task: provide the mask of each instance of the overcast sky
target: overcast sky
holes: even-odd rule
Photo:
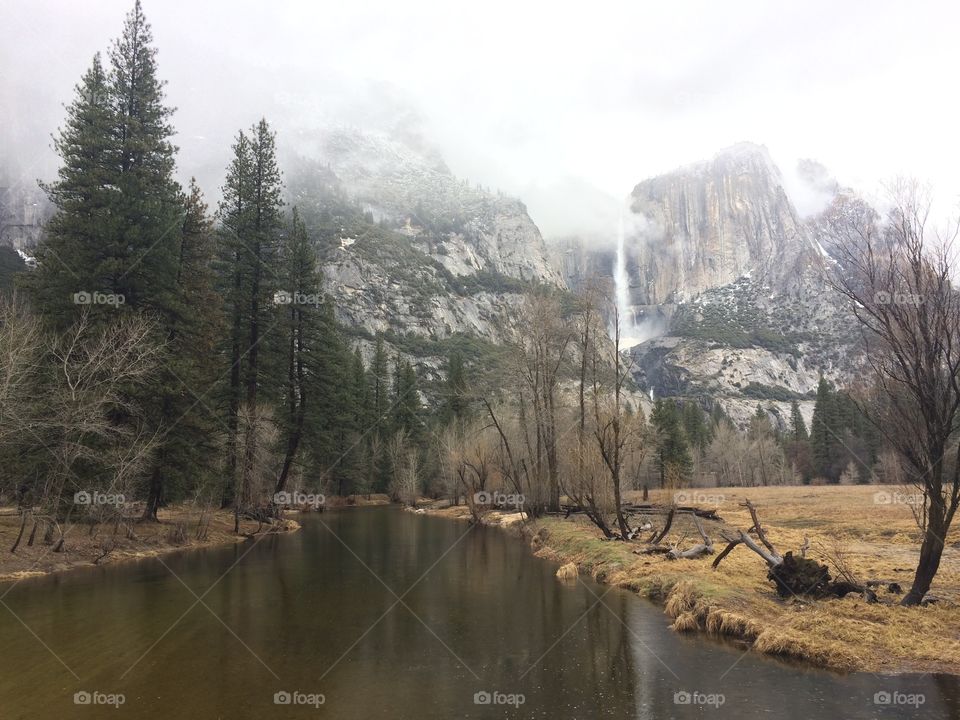
[[[487,0],[483,2],[226,0],[144,0],[159,51],[160,70],[176,113],[181,175],[198,174],[214,196],[233,132],[265,114],[288,139],[299,128],[357,119],[367,112],[377,124],[405,105],[416,109],[455,173],[524,197],[535,220],[551,235],[580,228],[585,216],[576,206],[596,203],[598,191],[620,199],[644,178],[711,155],[736,141],[765,143],[785,173],[803,156],[820,160],[844,182],[870,190],[894,174],[911,174],[934,183],[944,207],[960,197],[958,93],[960,5],[947,2],[764,1],[572,3]],[[131,0],[0,0],[4,36],[0,53],[0,164],[14,157],[34,175],[48,176],[54,167],[48,137],[62,119],[64,103],[92,56],[118,34]]]

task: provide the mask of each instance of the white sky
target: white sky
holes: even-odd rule
[[[590,206],[591,187],[621,199],[643,178],[704,157],[742,139],[765,144],[786,173],[800,156],[819,159],[844,182],[872,191],[882,179],[909,173],[932,183],[944,208],[960,197],[958,93],[960,5],[943,1],[883,2],[655,1],[570,3],[487,0],[483,2],[224,0],[145,0],[176,119],[182,175],[197,174],[214,197],[233,133],[265,114],[278,127],[281,143],[293,141],[295,128],[359,118],[358,113],[376,111],[381,122],[405,104],[416,107],[455,173],[526,198],[535,220],[550,234],[584,224],[578,205]],[[94,53],[118,34],[131,0],[0,0],[4,40],[0,50],[0,165],[14,157],[36,175],[48,176],[53,166],[47,139],[62,118],[62,106]]]

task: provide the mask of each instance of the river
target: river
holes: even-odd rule
[[[229,548],[182,552],[155,559],[79,570],[2,586],[0,718],[335,718],[340,719],[565,718],[795,718],[799,720],[874,718],[960,718],[960,685],[956,676],[841,676],[760,657],[733,644],[673,633],[661,609],[633,594],[587,581],[565,586],[554,578],[555,565],[533,557],[523,543],[501,531],[408,513],[395,508],[365,508],[303,516],[301,532],[248,541]]]

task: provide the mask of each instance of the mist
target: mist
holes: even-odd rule
[[[941,204],[953,206],[960,190],[954,166],[960,147],[954,124],[960,103],[951,89],[960,53],[952,37],[960,9],[935,2],[915,3],[906,17],[899,2],[838,6],[826,1],[773,7],[761,2],[724,3],[688,2],[663,7],[597,3],[584,12],[566,12],[551,4],[494,2],[465,8],[426,2],[348,4],[276,2],[267,10],[257,1],[191,3],[149,0],[144,4],[159,50],[159,65],[175,115],[181,178],[197,177],[209,197],[216,199],[233,134],[265,115],[277,130],[281,148],[297,151],[297,133],[319,127],[346,125],[389,132],[401,124],[415,126],[426,141],[437,146],[454,174],[522,198],[546,236],[591,235],[613,238],[618,208],[636,183],[745,139],[765,144],[787,177],[800,158],[816,158],[843,184],[869,191],[894,174],[909,173],[933,184]],[[7,34],[0,52],[0,162],[8,173],[29,179],[50,178],[57,169],[49,138],[60,124],[73,87],[96,51],[104,51],[120,30],[129,0],[5,2],[3,9]],[[908,85],[911,102],[892,101]]]

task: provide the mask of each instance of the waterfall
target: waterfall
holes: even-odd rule
[[[614,268],[615,303],[619,319],[620,341],[621,349],[627,349],[663,334],[667,328],[663,318],[643,316],[638,323],[631,296],[626,245],[624,216],[622,211],[618,219],[616,246],[616,256]],[[613,338],[615,328],[611,327],[610,334]]]
[[[621,346],[625,348],[634,343],[634,336],[636,332],[635,319],[630,300],[629,281],[625,248],[625,232],[622,211],[618,219],[616,257],[614,269],[615,299],[619,322]]]

